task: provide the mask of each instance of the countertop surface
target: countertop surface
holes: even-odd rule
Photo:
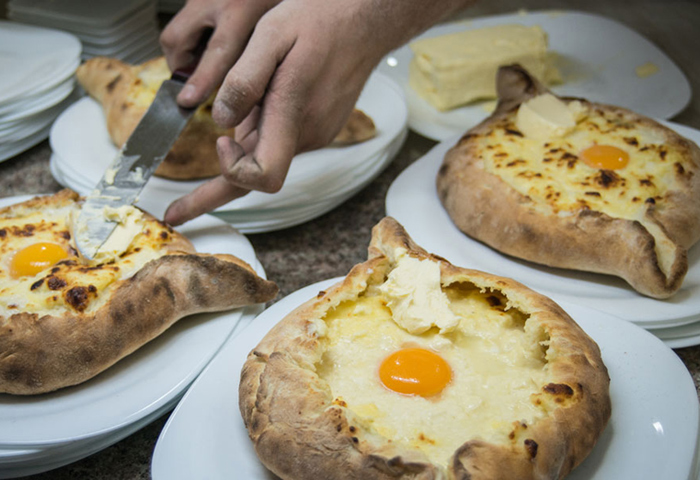
[[[390,184],[409,165],[428,151],[436,142],[411,132],[394,161],[375,181],[348,201],[330,212],[303,225],[275,232],[248,236],[269,278],[277,282],[280,288],[279,299],[304,286],[329,278],[346,274],[353,265],[365,259],[371,229],[385,214],[384,199]],[[700,44],[700,2],[696,0],[576,0],[566,2],[566,8],[603,15],[616,20],[639,32],[661,48],[684,72],[690,81],[694,94],[688,108],[671,120],[700,130],[700,61],[698,55]],[[80,478],[111,479],[150,479],[150,460],[159,434],[168,418],[166,414],[145,428],[104,450],[73,464],[48,472],[30,477],[36,479],[69,479]],[[49,171],[50,145],[45,141],[30,150],[0,164],[0,197],[56,192],[61,188]],[[552,0],[532,0],[528,2],[509,0],[482,0],[457,16],[461,19],[521,10],[562,9],[562,3]],[[690,371],[697,388],[700,384],[700,346],[675,350]]]

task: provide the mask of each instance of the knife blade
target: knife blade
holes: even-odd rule
[[[89,260],[93,259],[101,247],[119,223],[105,218],[104,211],[105,207],[117,208],[135,203],[148,180],[165,157],[197,108],[186,109],[179,106],[176,101],[177,96],[184,86],[190,72],[176,71],[169,80],[164,81],[157,92],[154,100],[95,188],[86,198],[74,228],[76,243],[80,255]]]

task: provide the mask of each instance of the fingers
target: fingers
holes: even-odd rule
[[[235,186],[227,182],[222,176],[218,176],[195,189],[195,190],[173,202],[166,211],[164,217],[164,221],[174,226],[180,225],[190,220],[215,209],[247,194],[249,190]]]
[[[210,20],[210,13],[204,8],[197,8],[197,2],[187,2],[180,12],[170,21],[160,36],[160,43],[170,69],[173,70],[190,65],[194,60],[193,54],[198,44],[203,30],[216,26]]]
[[[258,126],[260,115],[260,106],[255,106],[251,112],[241,123],[236,126],[234,135],[236,143],[240,145],[246,153],[252,152],[257,144],[258,142]]]
[[[268,39],[265,32],[256,31],[251,38],[236,63],[229,71],[223,83],[220,88],[213,106],[212,115],[215,121],[223,128],[230,128],[238,125],[243,119],[247,117],[255,105],[259,103],[265,94],[269,83],[279,63],[288,50],[289,46],[287,41],[283,38]]]
[[[257,22],[270,6],[267,2],[229,2],[222,6],[200,5],[196,2],[188,2],[183,10],[171,22],[160,37],[169,64],[172,69],[190,66],[197,60],[192,52],[196,50],[205,30],[213,26],[214,30],[198,63],[197,67],[178,97],[178,103],[184,107],[191,108],[205,101],[221,83],[242,52]]]
[[[222,176],[218,176],[195,189],[195,190],[173,202],[166,211],[164,217],[165,222],[175,226],[180,225],[203,214],[211,211],[235,199],[243,196],[250,192],[248,189],[239,187],[230,183]],[[239,157],[243,155],[243,150],[232,141],[232,145],[227,146],[229,149],[226,154],[233,157]]]

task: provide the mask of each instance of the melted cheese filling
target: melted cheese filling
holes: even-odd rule
[[[530,324],[520,311],[492,305],[506,303],[495,294],[483,293],[471,286],[459,284],[445,288],[451,310],[459,319],[459,325],[453,331],[441,334],[436,327],[416,336],[403,329],[394,321],[386,299],[378,288],[371,288],[355,301],[343,303],[328,313],[324,320],[327,327],[321,337],[323,352],[320,362],[316,366],[318,375],[329,384],[334,398],[340,400],[372,430],[394,442],[421,450],[434,462],[445,465],[456,449],[466,441],[477,438],[498,443],[507,443],[515,421],[530,424],[545,414],[531,399],[547,383],[546,334]],[[379,365],[386,356],[399,349],[415,345],[435,351],[447,361],[453,372],[452,380],[440,394],[428,398],[398,394],[383,387],[378,378]]]
[[[0,316],[8,317],[15,313],[26,312],[42,315],[60,315],[68,311],[89,313],[98,309],[110,297],[111,287],[115,282],[132,276],[148,262],[165,254],[164,246],[172,240],[171,233],[168,227],[155,221],[141,221],[140,231],[113,261],[91,265],[83,265],[77,255],[72,234],[71,220],[77,212],[78,205],[73,204],[59,208],[47,208],[40,210],[28,210],[18,217],[0,217]],[[15,253],[32,244],[46,242],[58,244],[69,253],[68,258],[32,276],[13,278],[10,273],[10,264]]]
[[[611,217],[641,222],[656,239],[657,252],[662,270],[667,272],[675,258],[673,244],[660,229],[644,217],[649,203],[659,204],[664,201],[669,191],[678,187],[677,172],[686,169],[683,155],[669,146],[658,132],[645,125],[630,122],[621,115],[590,108],[586,116],[567,134],[543,140],[522,136],[512,117],[501,122],[487,135],[480,135],[478,153],[485,170],[500,177],[521,194],[532,200],[532,207],[542,213],[564,216],[573,215],[583,209],[599,211]],[[598,170],[587,165],[578,157],[581,151],[596,144],[614,146],[628,153],[631,159],[627,167],[616,170]]]

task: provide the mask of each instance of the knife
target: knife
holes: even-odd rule
[[[104,215],[105,207],[117,208],[134,203],[148,180],[165,157],[197,108],[186,109],[177,105],[176,98],[194,69],[194,66],[183,70],[176,70],[170,79],[164,81],[157,92],[154,100],[95,188],[86,198],[74,228],[77,248],[82,256],[89,260],[93,259],[101,247],[117,226],[118,222],[106,219]]]

